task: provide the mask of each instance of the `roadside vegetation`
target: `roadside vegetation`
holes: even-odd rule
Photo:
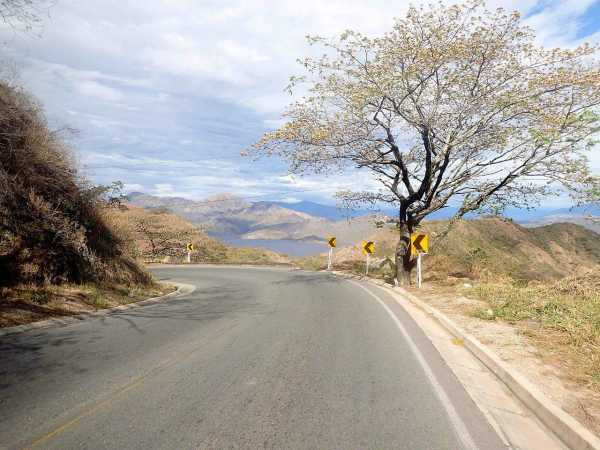
[[[101,308],[168,291],[173,288],[157,285],[149,274],[138,262],[121,229],[107,219],[107,213],[118,205],[118,198],[110,197],[110,188],[93,186],[79,174],[61,130],[53,130],[48,126],[41,106],[20,87],[5,81],[0,82],[0,326],[36,320],[47,315],[61,314],[84,308]]]
[[[474,309],[471,313],[480,319],[505,321],[516,325],[546,351],[566,356],[574,369],[571,375],[600,393],[600,266],[593,269],[588,269],[553,282],[543,282],[532,280],[528,282],[505,280],[501,282],[486,282],[475,286],[470,295],[486,302],[486,306]]]
[[[105,197],[106,190],[92,186],[78,173],[69,150],[59,130],[50,129],[39,104],[21,89],[4,82],[0,82],[0,286],[12,286],[25,283],[37,285],[50,284],[97,282],[118,282],[128,284],[151,284],[151,276],[135,262],[118,232],[108,224],[103,215],[104,210],[111,207],[111,201]]]
[[[229,246],[218,240],[210,237],[193,224],[163,208],[147,209],[137,207],[124,203],[119,207],[107,211],[107,217],[121,231],[130,247],[129,251],[142,261],[146,263],[182,263],[187,262],[187,244],[191,243],[194,247],[191,257],[191,263],[234,264],[290,264],[289,258],[272,251],[256,248],[246,248]]]
[[[0,288],[0,328],[19,325],[55,317],[64,317],[86,312],[118,306],[166,294],[175,290],[173,286],[153,283],[145,285],[141,284],[130,285],[105,283],[101,284],[87,282],[82,284],[67,283],[59,285],[51,285],[21,284],[16,286]]]

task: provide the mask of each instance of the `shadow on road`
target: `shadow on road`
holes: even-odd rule
[[[82,374],[90,371],[84,367],[92,356],[108,360],[118,357],[119,352],[119,338],[123,341],[145,339],[159,339],[175,328],[180,329],[190,322],[198,323],[212,321],[231,314],[244,314],[263,315],[271,313],[271,309],[258,301],[249,290],[238,287],[215,286],[210,288],[197,291],[188,296],[124,311],[115,311],[103,316],[89,318],[83,321],[63,326],[37,330],[25,333],[5,336],[0,340],[0,393],[19,383],[31,382],[41,377],[51,377],[53,373],[68,374]],[[173,321],[181,322],[174,326]]]
[[[283,279],[271,282],[271,284],[276,285],[281,285],[286,286],[298,284],[329,284],[336,285],[342,283],[343,280],[331,274],[325,273],[313,273],[309,274],[295,274],[287,277]]]

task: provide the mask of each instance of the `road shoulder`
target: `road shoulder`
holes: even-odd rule
[[[0,337],[25,332],[36,329],[67,325],[85,320],[91,317],[96,317],[105,316],[113,313],[143,306],[182,296],[192,293],[195,289],[195,285],[173,282],[169,282],[178,289],[165,295],[150,298],[118,306],[92,311],[84,311],[76,314],[37,321],[15,326],[2,328],[0,330]]]
[[[564,449],[568,448],[523,402],[518,399],[508,386],[479,359],[465,344],[465,340],[451,332],[429,311],[425,310],[412,299],[392,288],[373,280],[356,277],[343,273],[335,274],[347,278],[358,278],[376,294],[388,294],[414,321],[428,338],[478,407],[504,442],[507,448],[539,450]],[[571,448],[597,448],[592,445],[585,447],[579,446]]]

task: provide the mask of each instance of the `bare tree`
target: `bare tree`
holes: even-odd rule
[[[164,214],[157,212],[150,214],[145,214],[133,217],[134,229],[141,236],[142,240],[146,245],[147,249],[142,251],[143,255],[152,259],[168,256],[175,257],[183,257],[185,253],[185,245],[193,240],[197,240],[199,236],[199,230],[193,228],[177,226],[165,220]]]
[[[28,31],[40,25],[42,21],[42,17],[47,14],[54,1],[50,0],[0,0],[0,19],[15,29],[24,29]]]
[[[591,221],[595,223],[600,223],[600,176],[595,177],[594,183],[586,190],[578,196],[579,204],[589,206],[590,212],[587,218]]]
[[[325,45],[326,55],[301,61],[307,72],[303,77],[292,77],[289,90],[301,83],[308,85],[308,94],[289,106],[285,114],[287,122],[277,130],[266,133],[250,151],[259,154],[277,154],[288,161],[292,172],[328,173],[332,170],[354,168],[370,170],[382,184],[377,192],[343,192],[338,195],[346,204],[387,202],[398,207],[397,221],[400,237],[396,251],[397,277],[402,284],[409,283],[414,261],[410,251],[410,235],[428,215],[451,204],[458,205],[457,218],[471,211],[500,210],[508,206],[529,207],[544,196],[558,193],[560,184],[568,187],[591,179],[585,156],[598,129],[597,106],[600,102],[600,74],[595,56],[598,48],[585,45],[572,49],[545,49],[535,45],[533,31],[523,25],[517,12],[507,13],[503,10],[487,11],[483,1],[473,0],[461,5],[447,6],[411,7],[405,18],[397,20],[392,30],[379,38],[371,38],[349,30],[333,40],[309,36],[310,43]]]

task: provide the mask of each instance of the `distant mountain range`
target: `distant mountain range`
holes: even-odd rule
[[[344,219],[344,212],[334,207],[310,202],[291,204],[264,201],[251,203],[230,194],[220,194],[201,201],[197,201],[176,197],[161,197],[135,192],[127,196],[128,202],[135,206],[151,209],[156,208],[166,209],[184,218],[215,237],[233,236],[245,239],[261,239],[265,240],[280,239],[315,241],[324,241],[328,236],[335,235],[341,243],[363,238],[376,230],[375,222],[379,216],[364,211],[348,214],[352,219]]]
[[[165,208],[198,226],[210,234],[217,236],[234,236],[246,239],[288,239],[314,241],[323,241],[328,235],[336,235],[341,242],[352,242],[363,238],[376,230],[375,222],[385,216],[394,217],[397,213],[389,208],[380,211],[360,210],[347,210],[328,205],[307,201],[292,203],[273,201],[250,202],[230,194],[220,194],[200,201],[196,201],[177,197],[161,197],[135,192],[128,195],[128,201],[133,205],[148,208]],[[600,216],[600,207],[580,206],[580,207],[555,209],[541,208],[530,210],[508,209],[504,215],[528,227],[561,222],[577,223],[600,233],[600,223],[588,220],[589,215]],[[456,208],[448,207],[431,215],[429,219],[442,219],[451,217],[456,212]]]
[[[600,233],[600,207],[587,205],[570,208],[565,208],[548,211],[544,214],[528,219],[519,222],[526,227],[534,227],[558,223],[575,223],[598,233]],[[594,220],[590,219],[594,216]]]
[[[337,221],[376,213],[379,211],[363,210],[351,210],[335,207],[337,206],[326,205],[309,201],[303,201],[291,203],[287,202],[266,201],[262,201],[255,204],[265,204],[278,206],[287,209],[308,214],[312,216],[324,218],[333,221]]]

